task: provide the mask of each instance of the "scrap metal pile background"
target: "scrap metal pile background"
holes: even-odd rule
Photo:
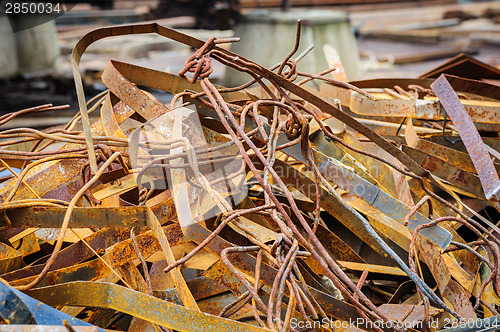
[[[80,110],[68,125],[41,131],[26,127],[1,131],[0,163],[13,173],[0,184],[2,227],[0,234],[0,312],[5,328],[26,329],[20,325],[61,326],[58,330],[187,331],[351,331],[434,330],[438,329],[495,331],[500,303],[499,154],[499,87],[479,81],[444,75],[436,79],[389,79],[344,83],[328,76],[335,68],[316,74],[299,72],[295,64],[308,54],[295,54],[300,40],[300,21],[295,47],[283,61],[269,70],[220,46],[238,39],[202,41],[156,24],[102,28],[85,35],[74,48],[72,60]],[[193,47],[194,52],[177,75],[110,60],[101,77],[108,90],[86,100],[78,65],[86,48],[95,41],[114,35],[155,33]],[[211,83],[212,60],[248,74],[249,83],[236,88],[224,88]],[[45,105],[1,116],[0,124],[27,113],[66,108]],[[159,102],[150,92],[150,88],[174,94],[170,106]],[[320,82],[320,90],[313,89],[310,81]],[[101,114],[91,123],[90,113]]]

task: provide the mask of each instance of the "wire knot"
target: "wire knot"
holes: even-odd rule
[[[178,75],[182,77],[191,83],[194,83],[198,78],[202,79],[208,77],[212,72],[210,53],[216,45],[216,37],[212,37],[207,40],[203,46],[198,49],[195,53],[186,60],[185,66],[182,70],[178,72]],[[187,77],[186,74],[187,72],[194,73],[192,78]]]

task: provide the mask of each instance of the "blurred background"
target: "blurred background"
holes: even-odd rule
[[[0,114],[47,103],[72,105],[71,110],[30,118],[23,118],[23,126],[51,126],[66,122],[77,110],[71,63],[71,51],[81,37],[92,30],[104,26],[145,22],[155,22],[205,40],[213,36],[220,38],[235,36],[241,37],[241,42],[228,46],[235,52],[266,66],[271,66],[283,59],[295,43],[297,19],[302,19],[302,32],[298,54],[305,54],[310,45],[315,47],[299,62],[299,70],[317,74],[332,66],[340,68],[333,73],[333,78],[351,81],[355,80],[396,77],[401,78],[432,77],[432,69],[448,63],[480,61],[479,72],[484,64],[490,66],[488,73],[477,76],[476,70],[471,71],[469,78],[482,78],[494,83],[499,79],[495,71],[500,66],[500,1],[428,0],[214,0],[86,0],[52,1],[52,5],[60,5],[60,13],[5,14],[10,2],[3,1],[0,19]],[[99,76],[111,58],[158,70],[177,73],[193,50],[181,44],[156,35],[133,35],[102,40],[92,45],[83,56],[80,68],[88,97],[105,89]],[[213,81],[219,84],[233,86],[246,82],[250,77],[225,69],[221,64],[214,64]],[[150,91],[165,103],[172,96],[156,91]],[[14,119],[8,125],[14,127],[18,125]]]

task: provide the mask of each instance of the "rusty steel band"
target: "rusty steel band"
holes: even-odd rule
[[[477,171],[485,194],[486,199],[500,200],[500,180],[487,150],[477,130],[452,87],[443,74],[430,86],[438,97],[445,110],[449,115],[459,133],[462,140],[467,149]]]

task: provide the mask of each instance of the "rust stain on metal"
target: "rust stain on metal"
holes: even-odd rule
[[[22,170],[0,182],[0,279],[0,303],[26,303],[25,324],[33,318],[53,321],[71,331],[69,314],[112,330],[167,329],[182,331],[267,331],[330,330],[330,325],[317,327],[318,322],[378,332],[442,326],[446,319],[481,319],[497,314],[500,285],[500,247],[498,220],[499,167],[487,155],[498,147],[498,139],[487,139],[492,148],[487,150],[473,121],[490,130],[498,125],[496,102],[461,101],[443,76],[436,80],[387,79],[347,83],[326,77],[329,71],[317,75],[298,72],[295,52],[299,47],[301,26],[299,21],[295,45],[286,58],[269,70],[220,46],[239,38],[200,40],[154,23],[96,29],[82,37],[74,49],[72,61],[81,115],[62,128],[43,130],[21,128],[2,132],[2,138],[34,142],[26,152],[15,140],[0,152],[0,164],[8,171],[14,165]],[[103,69],[102,80],[108,89],[87,102],[79,69],[82,54],[94,42],[109,36],[154,33],[196,49],[177,75],[113,60]],[[230,89],[212,84],[213,61],[249,74],[249,84]],[[488,85],[452,78],[454,85],[490,97],[496,90]],[[0,125],[26,113],[66,108],[45,105],[0,116]],[[404,117],[411,117],[415,131],[409,148],[401,137]],[[438,123],[444,119],[437,96],[464,142],[452,142],[453,127]],[[159,89],[174,95],[170,105],[161,102],[143,88]],[[18,309],[0,305],[0,315],[5,322],[20,317]],[[301,85],[314,78],[327,84],[320,91]],[[45,313],[37,309],[42,302],[61,309]],[[100,109],[100,117],[91,125],[88,112]],[[43,331],[50,329],[44,324],[36,327]],[[102,331],[102,327],[92,326],[88,330]]]
[[[445,110],[449,115],[455,126],[473,162],[478,174],[487,199],[491,199],[500,200],[500,180],[487,150],[476,128],[469,115],[463,106],[455,92],[443,74],[430,86],[438,97]]]

